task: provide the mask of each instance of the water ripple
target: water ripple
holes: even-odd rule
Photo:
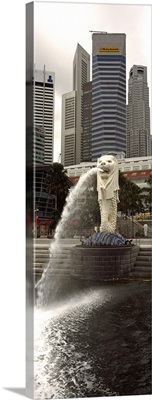
[[[39,399],[93,397],[144,394],[150,394],[151,369],[150,360],[151,343],[150,338],[150,286],[144,283],[140,285],[135,284],[115,285],[85,292],[80,296],[76,296],[67,304],[63,304],[46,311],[39,309],[35,311],[35,400]]]

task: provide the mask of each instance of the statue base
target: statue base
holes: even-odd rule
[[[131,240],[128,240],[119,234],[117,233],[112,233],[107,231],[103,231],[101,232],[97,232],[92,235],[88,238],[86,239],[82,242],[82,246],[122,246],[126,245],[131,244]]]
[[[71,266],[70,272],[73,277],[90,281],[115,281],[122,280],[128,278],[136,260],[139,250],[137,246],[131,244],[131,241],[124,238],[121,235],[107,232],[100,232],[94,234],[84,241],[81,245],[73,247],[70,249]]]

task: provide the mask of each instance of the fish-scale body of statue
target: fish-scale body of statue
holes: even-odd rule
[[[112,155],[108,155],[101,156],[97,161],[98,172],[97,173],[97,183],[98,199],[100,210],[101,222],[100,231],[106,231],[114,233],[116,231],[117,213],[117,204],[119,200],[118,192],[119,190],[119,186],[118,175],[119,175],[117,159]]]

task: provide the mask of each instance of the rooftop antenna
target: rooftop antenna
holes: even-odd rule
[[[95,33],[99,33],[106,34],[108,32],[102,31],[97,31],[89,30],[89,32]]]

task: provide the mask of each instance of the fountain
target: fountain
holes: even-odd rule
[[[117,204],[119,200],[118,191],[119,191],[118,176],[118,164],[117,160],[114,156],[109,154],[99,158],[97,162],[97,166],[81,176],[76,186],[70,192],[67,198],[65,207],[64,207],[61,218],[56,228],[54,239],[50,247],[50,262],[43,272],[41,279],[36,286],[40,303],[44,303],[44,297],[46,298],[50,290],[55,294],[57,286],[59,291],[61,281],[58,273],[59,267],[62,263],[62,286],[64,286],[64,275],[66,275],[66,283],[69,284],[70,278],[76,278],[87,281],[112,281],[128,277],[130,270],[133,266],[139,249],[133,245],[116,231],[117,209]],[[79,245],[73,246],[67,250],[70,255],[70,267],[65,269],[64,265],[67,260],[63,260],[63,252],[61,249],[61,239],[66,232],[67,224],[72,215],[76,202],[89,185],[89,181],[95,173],[97,176],[97,183],[98,199],[100,210],[101,221],[100,230],[96,232],[87,239],[86,239]]]
[[[62,247],[61,240],[63,236],[66,232],[68,222],[73,214],[73,210],[77,201],[82,193],[88,188],[89,182],[96,173],[99,168],[95,167],[80,177],[78,182],[75,187],[71,189],[67,197],[65,206],[62,213],[61,218],[56,228],[55,232],[54,239],[51,244],[50,249],[50,260],[48,264],[44,270],[40,280],[39,279],[35,286],[36,292],[36,299],[37,305],[43,306],[47,305],[50,298],[50,293],[52,293],[53,301],[56,296],[58,297],[60,293],[66,291],[66,284],[68,287],[69,277],[71,280],[71,261],[68,276],[67,278],[67,270],[65,274],[65,264],[67,264],[67,258],[64,259],[63,249]],[[57,274],[58,268],[61,264],[62,266],[63,273]],[[66,250],[70,252],[70,249],[64,248],[64,252]],[[71,282],[67,292],[70,292]],[[63,282],[65,278],[66,282]]]
[[[55,236],[50,248],[50,261],[37,285],[39,301],[34,316],[34,399],[52,398],[57,399],[98,397],[151,394],[150,341],[150,308],[151,292],[149,283],[145,282],[126,282],[126,284],[115,284],[116,280],[127,275],[137,248],[126,241],[116,230],[116,219],[118,195],[118,187],[114,192],[114,199],[105,197],[105,187],[109,186],[107,176],[109,167],[101,159],[97,166],[82,176],[77,184],[70,192],[60,221],[56,229]],[[69,248],[69,276],[65,276],[64,270],[67,259],[62,263],[63,269],[61,276],[57,274],[58,267],[64,256],[61,246],[61,239],[66,230],[69,220],[73,214],[75,203],[81,194],[87,187],[94,174],[98,174],[98,198],[100,206],[101,220],[100,229],[84,241],[81,245]],[[62,289],[68,295],[59,302],[60,296],[61,283],[63,284]],[[102,281],[112,281],[112,284],[101,285]],[[104,174],[104,183],[100,179],[100,174]],[[77,287],[81,287],[79,294]],[[55,296],[57,301],[53,304]],[[97,286],[95,281],[100,281]]]
[[[108,154],[101,157],[97,160],[97,181],[98,201],[99,203],[101,220],[100,231],[95,233],[82,243],[82,246],[76,246],[76,248],[71,249],[71,275],[85,280],[110,281],[125,278],[129,276],[129,273],[135,262],[138,252],[138,248],[130,243],[132,242],[128,240],[116,232],[117,210],[117,204],[119,200],[118,165],[117,159],[111,154]]]

